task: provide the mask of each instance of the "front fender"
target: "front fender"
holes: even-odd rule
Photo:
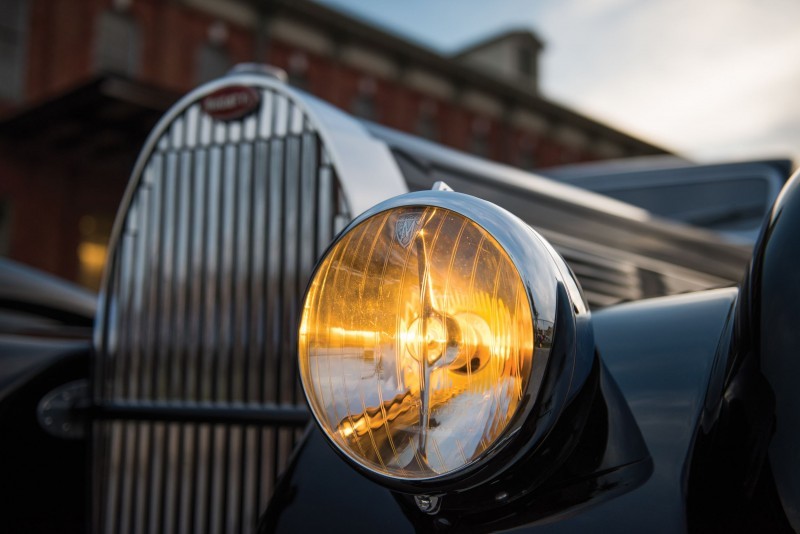
[[[522,527],[529,532],[553,532],[585,530],[681,532],[687,530],[686,489],[687,471],[711,376],[716,372],[720,340],[731,332],[727,329],[738,292],[732,288],[621,305],[596,313],[593,318],[597,346],[604,362],[623,393],[640,429],[653,460],[654,472],[641,486],[609,499],[597,499],[598,504],[565,509],[557,514],[531,521],[522,510],[505,510],[501,528]],[[310,428],[282,480],[260,526],[261,532],[285,532],[327,530],[339,526],[354,532],[372,531],[379,525],[383,532],[413,532],[416,527],[392,492],[367,480],[348,467],[331,449],[315,426]]]

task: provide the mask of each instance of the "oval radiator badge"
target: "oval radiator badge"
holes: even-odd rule
[[[202,110],[216,120],[228,121],[241,118],[253,112],[258,106],[260,102],[260,95],[254,88],[241,85],[225,86],[217,90],[202,99],[201,104]]]

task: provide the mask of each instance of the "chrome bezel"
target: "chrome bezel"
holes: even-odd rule
[[[408,207],[435,207],[449,210],[470,220],[492,235],[510,258],[524,285],[533,317],[554,324],[554,336],[558,328],[558,317],[564,315],[565,310],[558,311],[559,287],[564,288],[570,302],[567,313],[574,325],[576,314],[587,314],[588,310],[579,286],[566,264],[544,238],[515,215],[491,203],[469,195],[443,190],[416,192],[398,196],[380,203],[355,218],[332,242],[311,276],[312,282],[323,260],[349,232],[368,219],[386,211]],[[575,362],[573,357],[566,367],[560,365],[556,371],[551,368],[551,353],[544,357],[535,358],[526,392],[536,392],[525,396],[503,433],[477,458],[459,469],[434,477],[403,478],[378,472],[352,455],[326,433],[309,397],[305,378],[301,376],[301,381],[315,421],[334,450],[365,475],[387,486],[404,491],[416,492],[436,490],[461,489],[478,484],[514,464],[524,452],[541,441],[555,422],[566,401],[566,392]],[[529,420],[534,409],[547,392],[541,389],[549,375],[558,371],[562,394],[558,395],[551,411],[553,415],[544,419],[544,423],[532,428]],[[504,451],[515,441],[521,441],[509,457],[495,465]],[[574,353],[575,343],[573,334],[568,352]]]

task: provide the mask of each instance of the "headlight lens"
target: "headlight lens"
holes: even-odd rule
[[[436,207],[401,207],[379,213],[362,221],[336,242],[315,272],[305,299],[300,327],[299,350],[301,377],[312,411],[326,433],[347,456],[368,469],[389,477],[410,480],[430,479],[456,471],[479,460],[501,441],[524,397],[537,394],[528,390],[534,355],[534,316],[525,285],[507,253],[489,233],[473,221],[453,211]]]

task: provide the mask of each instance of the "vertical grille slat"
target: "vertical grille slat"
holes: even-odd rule
[[[252,281],[251,295],[252,311],[249,343],[251,367],[249,375],[251,396],[250,401],[258,403],[266,401],[265,388],[265,380],[267,369],[267,358],[261,357],[265,350],[265,333],[267,329],[266,310],[268,301],[265,294],[266,282],[266,260],[267,224],[266,209],[254,209],[252,230],[253,242],[251,249]],[[254,175],[254,190],[252,198],[253,203],[260,206],[267,205],[268,199],[268,190],[269,148],[267,142],[261,141],[256,144],[256,155]]]
[[[272,123],[274,112],[273,92],[270,90],[263,90],[261,93],[262,103],[259,114],[259,134],[262,139],[268,139],[272,137]]]
[[[95,431],[100,434],[101,438],[110,448],[109,455],[110,461],[108,466],[104,469],[102,465],[97,470],[105,476],[98,489],[98,494],[105,497],[105,507],[98,510],[96,517],[98,517],[97,526],[102,525],[105,532],[115,531],[115,520],[118,516],[118,506],[120,502],[121,467],[123,460],[122,456],[124,448],[122,423],[114,422],[104,428],[100,425],[95,425]]]
[[[200,374],[198,370],[203,355],[201,339],[204,331],[202,320],[204,316],[204,299],[206,285],[203,278],[205,270],[205,251],[207,227],[206,195],[207,173],[205,150],[196,148],[193,153],[194,169],[195,173],[191,182],[192,189],[191,216],[191,277],[187,280],[190,285],[187,307],[188,313],[187,365],[185,369],[186,391],[186,399],[196,401],[200,400]]]
[[[317,238],[317,250],[318,254],[322,253],[330,242],[330,236],[332,236],[332,228],[335,209],[335,201],[333,197],[333,174],[329,166],[322,166],[319,171],[318,183],[319,199],[318,209],[320,214],[318,219]]]
[[[260,464],[260,441],[258,438],[258,430],[252,427],[245,428],[244,453],[242,464],[242,471],[244,494],[252,498],[240,499],[241,521],[242,532],[246,532],[246,526],[255,523],[256,517],[256,510],[260,509],[259,505],[258,496],[257,480]]]
[[[300,216],[298,245],[300,249],[298,275],[296,282],[296,295],[301,295],[305,289],[306,280],[310,277],[316,258],[321,254],[316,251],[315,213],[317,200],[315,178],[315,174],[317,162],[317,144],[314,135],[303,131],[301,139],[300,163],[301,167],[300,188]],[[296,403],[302,402],[298,374],[295,365],[295,378],[293,382],[292,400]],[[298,299],[296,313],[300,313],[300,303]],[[304,127],[301,121],[300,128]]]
[[[148,189],[143,189],[137,199],[136,204],[139,223],[136,238],[135,256],[133,260],[135,267],[135,277],[133,283],[134,300],[133,309],[130,325],[131,331],[130,335],[131,341],[130,354],[117,354],[118,361],[116,365],[118,373],[114,380],[116,395],[126,398],[135,398],[139,391],[139,378],[142,366],[142,357],[144,337],[143,332],[145,323],[143,321],[146,293],[144,276],[147,254],[147,226],[149,195]],[[123,262],[127,259],[123,257],[117,261]]]
[[[178,193],[176,198],[177,208],[177,215],[176,246],[177,254],[175,266],[175,273],[178,283],[174,284],[174,290],[173,299],[175,312],[173,325],[174,333],[171,344],[173,357],[172,362],[170,393],[173,398],[189,399],[186,384],[186,378],[185,371],[189,369],[193,363],[189,358],[186,310],[187,297],[190,287],[189,281],[192,277],[192,267],[189,262],[190,252],[189,235],[190,208],[189,201],[191,193],[192,154],[184,151],[181,155],[181,171],[177,187]]]
[[[145,484],[148,474],[148,459],[153,457],[150,451],[150,434],[152,423],[146,422],[135,424],[135,452],[133,456],[133,471],[131,475],[133,479],[132,516],[128,518],[123,527],[129,527],[132,534],[139,534],[144,532],[144,526],[147,519],[147,498],[149,489]]]
[[[316,260],[327,247],[342,219],[349,219],[333,165],[311,120],[300,106],[280,91],[259,87],[261,102],[258,111],[241,119],[226,122],[216,121],[203,112],[197,99],[175,114],[152,145],[133,192],[114,252],[106,293],[107,301],[95,366],[94,402],[190,408],[303,404],[294,356],[300,299]],[[236,423],[129,420],[99,420],[94,423],[94,524],[99,531],[130,533],[253,532],[299,434],[294,428]]]
[[[287,137],[284,149],[285,153],[284,206],[283,230],[284,244],[282,255],[282,317],[280,354],[292,354],[296,343],[296,321],[299,295],[297,293],[299,241],[299,216],[300,156],[300,138],[295,135]],[[277,397],[280,403],[290,404],[294,402],[295,385],[297,378],[295,358],[279,358],[279,377]],[[282,460],[290,455],[294,442],[292,433],[278,429],[278,471],[282,471],[284,467]],[[287,105],[284,128],[289,132],[293,113],[292,106]]]
[[[274,445],[274,436],[277,431],[273,428],[263,428],[261,431],[261,448],[264,452],[261,458],[261,474],[257,504],[261,507],[265,506],[269,498],[270,488],[266,481],[273,480],[277,478],[276,466],[278,462],[277,457],[277,451]]]
[[[208,500],[209,472],[213,466],[205,459],[213,459],[210,448],[211,438],[210,429],[209,425],[200,424],[196,434],[198,454],[196,469],[197,476],[196,481],[196,487],[194,503],[194,516],[193,531],[198,533],[207,532],[208,518],[207,516],[210,511]]]
[[[100,378],[104,376],[117,377],[124,366],[120,361],[121,355],[130,352],[131,334],[129,330],[118,326],[118,334],[109,336],[108,343],[117,351],[117,356],[101,362],[99,373]],[[116,283],[121,286],[120,297],[112,316],[118,325],[128,325],[132,311],[130,275],[131,265],[127,263],[120,266],[116,273],[118,277]],[[98,381],[97,385],[103,389],[102,395],[114,395],[118,380],[112,380],[106,381]],[[128,235],[121,243],[121,255],[131,255],[131,248],[135,246],[135,240]],[[135,221],[135,214],[131,219]]]
[[[203,333],[204,337],[203,350],[203,366],[200,376],[202,381],[199,401],[210,401],[215,399],[216,389],[216,351],[218,320],[217,316],[219,293],[218,263],[220,259],[219,238],[219,214],[221,199],[221,179],[219,175],[221,164],[221,149],[212,146],[209,151],[208,195],[206,200],[207,218],[205,269],[203,280],[205,287],[205,298],[204,303],[205,313]]]
[[[281,285],[282,289],[282,337],[281,354],[291,353],[296,344],[296,331],[298,270],[299,212],[299,139],[292,138],[287,141],[286,150],[285,204],[284,227],[284,247],[281,255],[283,260]],[[294,401],[292,385],[296,378],[294,359],[281,359],[282,364],[279,385],[279,401],[283,403],[290,403]]]
[[[191,517],[190,513],[192,500],[192,492],[195,482],[194,474],[196,473],[195,456],[195,435],[197,431],[196,427],[189,425],[181,425],[181,470],[180,477],[181,479],[179,497],[179,511],[176,515],[175,520],[176,522],[170,530],[181,534],[188,534],[191,530]]]
[[[304,283],[303,278],[309,276],[316,259],[321,253],[316,246],[317,238],[315,225],[317,204],[316,170],[317,166],[317,139],[312,133],[306,132],[302,134],[301,173],[301,199],[303,204],[300,236],[306,236],[300,239],[301,253],[300,264],[301,262],[300,278],[297,282]],[[305,289],[299,286],[299,292]]]
[[[147,457],[149,465],[147,482],[143,485],[148,491],[147,497],[148,501],[146,515],[148,523],[146,532],[151,534],[159,532],[160,518],[162,507],[162,494],[166,469],[169,464],[169,460],[163,452],[165,439],[164,425],[160,423],[154,423],[147,453]]]
[[[160,400],[165,400],[170,397],[169,386],[172,380],[173,368],[169,361],[176,356],[171,352],[172,344],[171,340],[174,333],[173,287],[174,255],[177,210],[175,209],[176,199],[176,186],[178,170],[177,154],[170,151],[165,159],[165,169],[166,173],[162,181],[163,187],[161,205],[161,240],[160,255],[162,263],[158,279],[158,307],[160,315],[158,322],[158,331],[156,339],[156,347],[157,361],[153,371],[153,382],[157,385],[154,398]]]
[[[222,263],[221,268],[218,272],[218,280],[220,285],[219,318],[218,326],[220,331],[218,356],[216,361],[217,389],[215,400],[220,401],[231,401],[233,396],[230,385],[232,377],[233,361],[234,356],[233,347],[232,318],[233,302],[233,288],[236,284],[235,239],[236,185],[237,181],[236,170],[236,148],[231,146],[226,146],[223,151],[222,218],[222,225],[220,229],[220,247]]]
[[[228,431],[228,445],[227,494],[227,508],[225,532],[230,533],[234,533],[239,531],[240,512],[239,506],[241,487],[242,483],[241,476],[241,448],[242,444],[241,427],[235,426]]]
[[[220,452],[223,448],[225,439],[225,433],[223,428],[216,426],[213,430],[212,454],[213,464],[211,488],[211,492],[209,496],[209,505],[210,515],[209,520],[210,534],[220,534],[223,532],[222,527],[223,516],[222,515],[222,508],[224,505],[224,495],[223,480],[225,475],[223,462],[221,461]]]
[[[121,465],[119,467],[120,500],[117,504],[116,514],[110,518],[113,528],[108,532],[120,532],[120,534],[127,534],[129,530],[130,519],[132,515],[134,488],[134,462],[136,455],[136,445],[138,441],[137,429],[138,423],[119,424],[122,435]]]
[[[239,402],[249,401],[249,390],[246,378],[248,374],[249,355],[247,349],[250,325],[248,318],[249,303],[251,294],[251,263],[248,255],[252,247],[250,236],[251,202],[252,194],[252,171],[251,167],[252,153],[252,146],[248,144],[242,144],[239,150],[238,159],[239,179],[237,185],[236,271],[235,284],[235,309],[233,322],[234,328],[234,356],[232,378],[233,400]]]
[[[287,122],[288,118],[288,109],[289,103],[284,95],[273,93],[274,103],[273,128],[273,138],[285,138],[287,133],[288,126]]]
[[[139,392],[139,378],[142,366],[145,321],[146,283],[145,272],[147,265],[149,234],[149,190],[145,188],[137,199],[137,210],[138,220],[135,255],[133,260],[135,264],[135,278],[133,286],[134,296],[134,308],[132,320],[130,325],[131,331],[130,335],[132,339],[131,352],[120,367],[122,374],[118,376],[119,394],[124,398],[134,398]],[[120,262],[126,261],[123,257]]]
[[[162,184],[161,173],[162,157],[158,155],[153,157],[153,168],[151,172],[151,182],[145,185],[149,190],[148,201],[147,242],[146,271],[152,275],[147,276],[145,294],[147,305],[143,313],[146,323],[143,335],[145,342],[142,352],[141,372],[139,376],[138,387],[135,391],[136,398],[152,399],[154,361],[158,352],[156,337],[160,312],[158,305],[158,284],[161,273],[160,240],[161,234],[158,230],[160,226],[160,193]]]
[[[280,373],[280,336],[281,332],[280,315],[280,254],[283,238],[282,233],[283,211],[282,199],[283,159],[282,142],[278,140],[272,140],[271,147],[268,200],[269,204],[267,228],[269,248],[267,255],[266,280],[267,288],[265,299],[267,310],[267,317],[265,326],[267,333],[266,357],[268,363],[263,377],[267,382],[263,402],[278,402],[277,392]]]
[[[179,454],[179,448],[180,442],[179,437],[180,425],[177,423],[171,423],[166,426],[165,432],[167,441],[164,448],[167,461],[167,470],[163,488],[164,496],[161,503],[162,507],[160,514],[161,520],[161,528],[160,532],[174,532],[173,528],[176,511],[178,486],[180,482],[180,470],[181,458]]]

